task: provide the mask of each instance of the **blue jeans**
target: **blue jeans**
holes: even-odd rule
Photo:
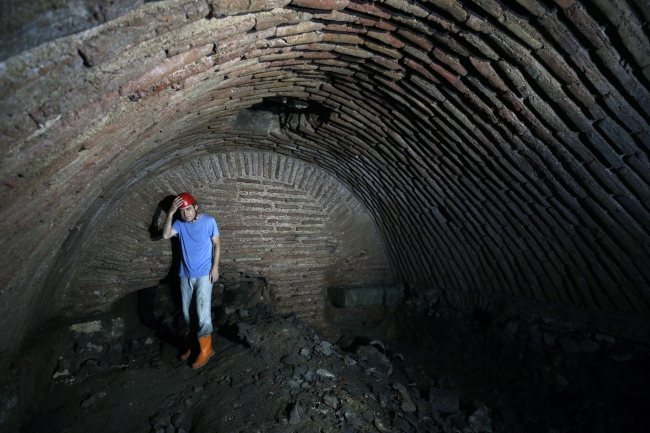
[[[212,333],[213,329],[211,318],[211,304],[212,284],[209,275],[197,278],[190,278],[180,277],[181,285],[182,305],[184,317],[188,328],[190,328],[190,306],[193,296],[195,296],[196,311],[198,318],[198,327],[197,336],[202,337]]]

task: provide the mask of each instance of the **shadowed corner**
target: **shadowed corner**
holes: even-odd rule
[[[162,240],[162,223],[160,220],[162,214],[167,215],[171,207],[176,196],[174,195],[168,195],[163,199],[159,201],[152,217],[151,223],[148,229],[150,234],[151,241],[157,241]],[[173,217],[174,221],[179,217],[175,214]]]
[[[180,283],[178,275],[181,258],[180,244],[177,237],[171,237],[170,242],[170,262],[166,276],[160,280],[158,285],[144,288],[137,291],[137,309],[141,324],[155,330],[160,339],[178,349],[179,353],[184,352],[187,348],[187,340],[182,332],[183,327],[182,308],[180,289]],[[176,196],[170,194],[158,202],[149,227],[150,239],[155,242],[162,240],[162,224],[161,217],[163,213],[167,215]],[[179,216],[173,215],[175,221]]]

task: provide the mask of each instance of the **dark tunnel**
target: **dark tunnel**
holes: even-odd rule
[[[0,430],[11,432],[81,431],[83,425],[102,431],[202,432],[206,431],[521,432],[644,431],[644,403],[650,399],[650,161],[650,5],[644,0],[299,0],[31,1],[3,0],[0,10],[0,247]],[[176,358],[184,343],[178,295],[178,245],[160,237],[173,197],[191,191],[203,212],[216,218],[221,235],[220,279],[213,286],[214,348],[221,350],[209,368],[195,373]],[[118,386],[130,391],[130,378],[144,385],[123,401],[111,394]]]

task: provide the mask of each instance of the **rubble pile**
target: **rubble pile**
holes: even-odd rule
[[[116,315],[68,326],[53,349],[50,374],[51,385],[16,432],[44,433],[49,432],[85,433],[92,428],[103,433],[118,432],[182,433],[223,432],[364,432],[511,433],[528,432],[555,433],[624,431],[631,433],[644,431],[642,418],[650,387],[648,371],[648,351],[642,344],[576,326],[570,327],[551,316],[525,316],[493,307],[455,310],[438,295],[427,300],[410,295],[394,316],[401,329],[403,338],[384,342],[349,333],[332,344],[313,328],[294,316],[278,317],[268,305],[240,296],[225,306],[216,296],[213,343],[216,354],[205,367],[195,371],[177,357],[186,350],[183,318],[168,299],[158,298],[154,327],[133,329]]]
[[[391,343],[392,349],[404,351],[409,347],[419,347],[420,351],[408,353],[410,362],[421,367],[428,376],[448,375],[454,378],[456,389],[468,400],[477,399],[490,406],[492,426],[496,431],[558,433],[578,432],[603,433],[612,431],[645,432],[644,404],[650,397],[650,350],[645,342],[646,329],[623,329],[615,336],[598,329],[595,325],[575,320],[568,320],[556,312],[525,313],[494,303],[454,309],[439,290],[416,293],[410,292],[398,319],[403,326],[402,335],[409,339]]]
[[[110,364],[89,359],[72,375],[56,377],[39,407],[41,413],[33,413],[22,429],[33,433],[54,431],[87,432],[92,425],[102,432],[129,432],[178,433],[215,431],[222,432],[463,432],[491,432],[490,410],[483,404],[465,404],[448,378],[436,382],[407,364],[402,355],[390,352],[380,341],[352,344],[344,350],[321,338],[313,328],[294,317],[283,318],[273,314],[266,305],[260,304],[234,312],[224,320],[213,342],[217,355],[202,369],[195,371],[177,358],[177,349],[153,335],[127,341],[121,362]]]

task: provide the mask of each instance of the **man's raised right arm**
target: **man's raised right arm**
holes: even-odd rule
[[[168,212],[163,228],[163,239],[169,239],[177,234],[177,231],[172,228],[173,216],[178,209],[181,205],[183,203],[181,197],[176,197],[171,206]]]

